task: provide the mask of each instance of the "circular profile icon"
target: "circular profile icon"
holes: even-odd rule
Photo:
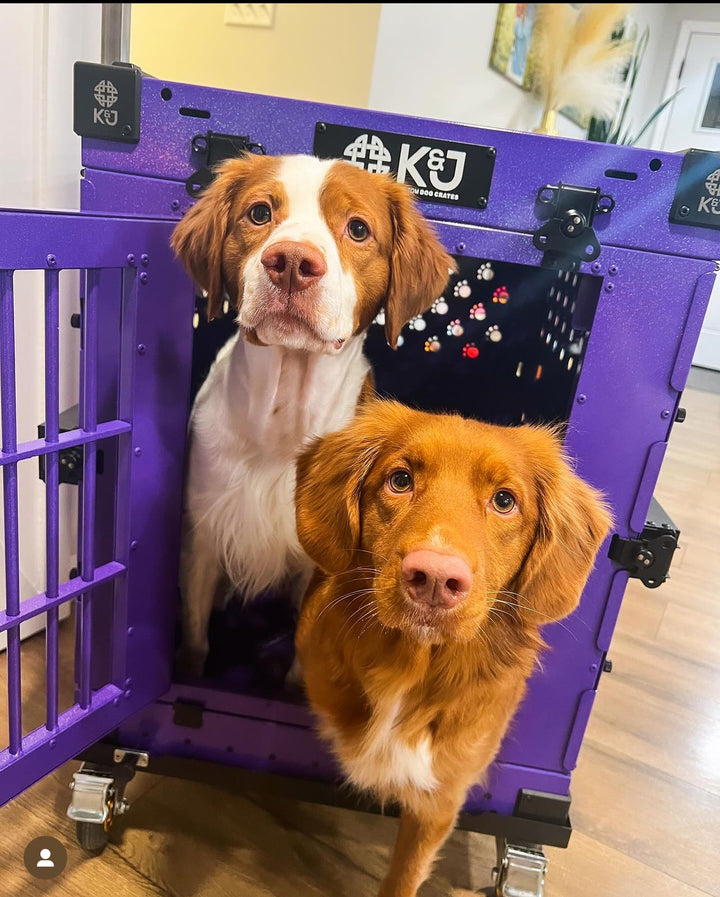
[[[28,844],[24,853],[24,863],[29,873],[38,879],[49,879],[54,878],[64,871],[67,861],[67,851],[58,839],[48,836],[43,836],[35,839]]]

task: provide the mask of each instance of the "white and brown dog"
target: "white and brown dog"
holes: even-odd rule
[[[223,163],[213,183],[175,229],[171,244],[195,282],[207,292],[209,317],[217,316],[226,297],[237,308],[238,333],[220,351],[195,401],[191,414],[181,577],[183,604],[182,666],[184,673],[201,674],[208,650],[207,629],[214,598],[223,579],[247,599],[295,578],[301,595],[312,567],[299,542],[294,524],[295,456],[310,439],[341,428],[352,418],[371,371],[362,351],[366,330],[381,308],[385,309],[386,339],[394,347],[404,324],[427,309],[443,290],[454,264],[416,206],[409,190],[388,176],[368,173],[346,162],[301,155],[273,157],[250,155]]]

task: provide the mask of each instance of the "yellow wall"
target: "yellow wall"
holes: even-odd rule
[[[131,41],[130,60],[148,74],[162,79],[278,96],[363,107],[367,107],[381,4],[276,4],[273,28],[249,27],[223,24],[225,4],[168,3],[133,3],[131,7]]]

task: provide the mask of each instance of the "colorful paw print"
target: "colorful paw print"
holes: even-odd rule
[[[486,317],[486,311],[483,303],[477,303],[471,307],[470,312],[470,318],[474,320],[483,321]]]
[[[458,337],[463,335],[464,329],[460,320],[459,319],[455,319],[448,324],[447,329],[447,335],[452,336]]]
[[[485,334],[486,338],[490,341],[496,343],[500,342],[502,339],[502,334],[500,330],[497,325],[493,325],[488,328]]]
[[[460,280],[455,286],[453,291],[455,298],[461,298],[466,299],[471,296],[471,289],[467,280]]]
[[[472,359],[476,359],[479,355],[479,350],[474,343],[468,343],[463,347],[462,352],[463,357]]]
[[[477,274],[477,280],[489,280],[493,279],[494,275],[494,271],[490,263],[486,262],[481,264],[478,269]]]
[[[378,324],[376,325],[384,326],[385,322],[385,313],[384,309],[381,309],[375,318],[373,323]]]
[[[506,286],[501,286],[496,289],[493,293],[493,303],[507,304],[510,297],[509,293]]]
[[[433,304],[431,308],[431,312],[442,315],[447,314],[449,310],[449,307],[446,301],[444,296],[440,296]]]
[[[434,353],[440,351],[441,347],[441,344],[439,340],[436,336],[432,336],[425,341],[424,346],[424,350],[427,352],[432,352]]]
[[[425,321],[422,316],[417,316],[409,321],[408,324],[409,329],[416,331],[423,331],[426,329],[427,325]]]

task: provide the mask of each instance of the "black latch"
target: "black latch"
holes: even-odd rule
[[[74,67],[74,90],[73,129],[79,136],[131,143],[137,143],[140,138],[140,117],[142,73],[138,67],[127,63],[115,63],[110,65],[82,62],[75,62]]]
[[[249,136],[229,135],[209,131],[204,134],[198,134],[193,137],[191,143],[193,159],[201,160],[199,167],[186,181],[186,191],[190,196],[195,197],[213,181],[214,177],[213,167],[221,161],[251,152],[265,155],[266,151],[264,146],[259,143],[251,142]]]
[[[83,481],[84,457],[82,444],[64,447],[58,452],[59,482],[72,485],[78,485]],[[79,406],[75,405],[59,414],[59,432],[64,433],[79,428]],[[96,475],[102,475],[104,468],[104,453],[99,448],[96,452]],[[38,459],[39,463],[39,478],[45,482],[45,455],[40,455]],[[45,439],[45,423],[38,424],[38,438]]]
[[[616,204],[610,195],[601,193],[600,188],[590,188],[559,183],[557,186],[547,185],[539,189],[536,199],[536,215],[546,221],[534,234],[533,239],[535,247],[543,251],[542,265],[546,267],[572,271],[577,269],[581,261],[593,261],[600,253],[601,248],[592,226],[595,215],[610,213]]]
[[[622,567],[628,570],[630,577],[639,578],[648,588],[656,588],[669,578],[669,570],[674,554],[678,547],[679,531],[656,500],[653,498],[646,525],[637,539],[625,539],[615,534],[612,539],[608,556]]]

